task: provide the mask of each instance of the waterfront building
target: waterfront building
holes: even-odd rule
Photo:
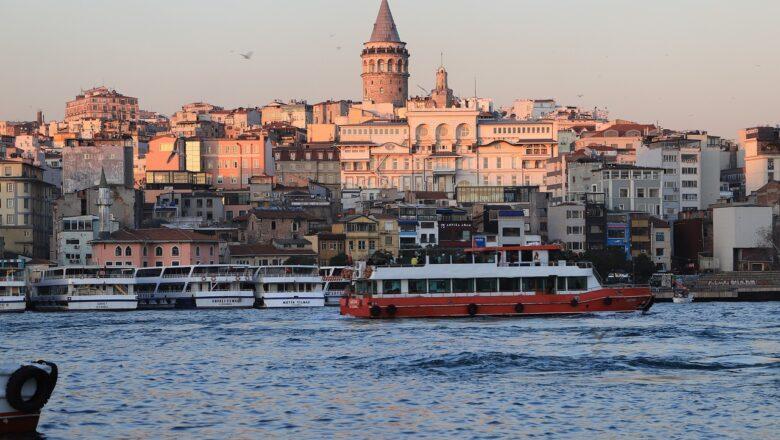
[[[314,230],[316,226],[325,220],[316,218],[304,209],[288,209],[259,208],[250,210],[247,214],[233,218],[233,222],[239,226],[239,240],[243,243],[266,243],[274,239],[302,238]]]
[[[304,242],[307,244],[297,243],[292,246],[287,246],[279,241],[275,240],[268,244],[237,244],[228,246],[229,260],[230,264],[239,264],[255,266],[273,266],[289,264],[291,258],[299,261],[304,260],[314,262],[318,256],[311,248],[311,243],[305,240],[295,240],[298,242]]]
[[[3,241],[5,250],[24,256],[36,258],[49,258],[50,242],[52,231],[52,204],[56,189],[43,179],[43,169],[34,165],[30,161],[1,159],[0,164],[1,171],[0,176],[0,237]]]
[[[617,122],[603,129],[593,132],[582,132],[580,138],[574,142],[575,150],[594,145],[611,147],[624,154],[630,154],[638,148],[642,143],[645,137],[660,134],[660,130],[655,126],[651,124],[639,124],[626,121],[617,121]]]
[[[663,169],[619,164],[601,163],[600,166],[592,162],[578,162],[570,164],[568,175],[568,197],[574,197],[578,194],[589,193],[605,193],[605,205],[608,210],[615,211],[634,211],[645,212],[658,216],[662,215],[663,210],[662,185]]]
[[[335,147],[333,143],[309,143],[298,146],[279,146],[273,148],[276,182],[282,185],[299,187],[308,186],[309,182],[316,182],[335,189],[340,188],[341,182],[341,163],[339,159],[339,149]]]
[[[293,100],[287,103],[276,100],[261,108],[261,122],[263,126],[274,123],[285,123],[304,130],[313,122],[313,107],[304,101],[297,101]]]
[[[749,194],[771,181],[780,180],[780,127],[754,127],[739,131],[739,142],[744,153],[746,194]]]
[[[773,229],[773,207],[748,204],[717,206],[713,207],[713,255],[721,271],[756,271],[771,270],[775,252],[771,238]]]
[[[550,242],[555,243],[560,243],[564,246],[566,250],[576,253],[581,253],[587,251],[586,242],[586,232],[587,228],[585,210],[585,204],[574,202],[566,202],[548,207],[548,234]]]
[[[61,266],[84,265],[93,265],[95,262],[93,258],[92,241],[99,239],[100,228],[100,218],[96,215],[80,215],[76,216],[62,217],[55,225],[55,256],[51,259]],[[119,222],[111,219],[108,232],[113,232],[119,229]]]
[[[165,228],[141,229],[129,229],[123,228],[112,233],[107,237],[92,241],[94,262],[100,266],[152,267],[171,266],[181,266],[219,263],[219,241],[216,237],[181,229]]]
[[[323,232],[319,232],[317,235],[318,263],[321,266],[325,266],[329,265],[332,258],[341,254],[345,254],[345,246],[346,234],[341,233]]]
[[[139,112],[138,99],[134,97],[127,96],[105,87],[97,87],[92,89],[85,91],[76,96],[74,100],[67,102],[66,106],[65,117],[66,122],[78,120],[91,119],[107,120],[138,121]]]

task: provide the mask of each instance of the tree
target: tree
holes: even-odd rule
[[[648,283],[651,276],[656,270],[655,265],[647,254],[642,253],[633,259],[633,270],[634,282],[638,284],[644,284]]]
[[[394,260],[394,256],[389,252],[385,250],[378,250],[372,254],[369,258],[367,262],[368,265],[378,266],[382,266],[392,264]]]
[[[631,266],[630,262],[626,260],[626,256],[622,248],[618,247],[608,247],[601,250],[591,250],[586,252],[583,256],[583,260],[591,262],[596,272],[602,279],[606,279],[609,274],[613,272],[623,272],[627,273],[631,271]]]
[[[316,265],[316,257],[312,256],[297,255],[293,255],[286,260],[285,265]]]
[[[346,266],[350,264],[348,255],[344,253],[340,253],[332,257],[329,261],[329,265],[334,266]]]

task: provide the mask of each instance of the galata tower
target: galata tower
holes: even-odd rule
[[[399,108],[405,106],[408,95],[408,65],[409,53],[406,48],[406,43],[401,41],[387,0],[382,0],[379,11],[370,40],[364,44],[362,55],[363,103],[391,103]]]

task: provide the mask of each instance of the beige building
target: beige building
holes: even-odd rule
[[[0,176],[0,236],[4,241],[6,250],[26,256],[38,258],[49,258],[49,244],[52,233],[52,207],[54,187],[43,180],[43,169],[27,162],[7,160],[0,160],[1,171]]]
[[[122,120],[137,121],[139,113],[138,98],[126,96],[105,87],[98,87],[86,91],[76,96],[74,100],[67,102],[66,106],[65,119],[66,122],[85,119],[118,120]]]
[[[780,128],[770,127],[755,127],[740,131],[739,141],[744,153],[746,194],[752,193],[771,181],[780,180]]]

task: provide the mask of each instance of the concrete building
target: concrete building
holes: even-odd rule
[[[780,180],[780,128],[774,127],[754,127],[740,131],[739,137],[740,147],[744,151],[746,194],[749,194],[771,181]]]
[[[276,182],[282,185],[300,187],[308,186],[309,182],[317,182],[334,188],[341,188],[341,163],[339,159],[339,149],[335,147],[333,143],[310,144],[299,146],[281,146],[273,148]]]
[[[556,110],[556,103],[554,99],[518,99],[513,102],[511,114],[514,118],[519,120],[538,119],[545,117]]]
[[[277,241],[267,244],[237,244],[228,246],[229,264],[242,264],[255,266],[286,265],[291,258],[309,260],[313,262],[316,261],[317,255],[311,248],[311,243],[302,239],[291,245]]]
[[[705,209],[720,198],[721,158],[721,149],[717,146],[703,145],[700,139],[690,139],[684,135],[652,139],[636,148],[636,164],[639,166],[663,168],[663,187],[664,217],[672,220],[676,219],[680,211]]]
[[[55,252],[56,258],[51,259],[61,266],[78,265],[90,265],[95,264],[92,247],[92,241],[99,239],[100,228],[100,218],[95,215],[85,215],[81,216],[62,217],[55,226],[55,232],[56,247]],[[119,221],[111,220],[108,232],[116,232],[119,228]]]
[[[54,196],[55,188],[43,180],[43,170],[28,161],[0,160],[0,167],[2,171],[0,175],[0,237],[4,242],[5,250],[29,257],[40,258],[49,258],[50,242],[52,231],[52,204]]]
[[[559,243],[564,245],[565,249],[575,253],[581,253],[586,251],[586,226],[585,205],[580,203],[568,202],[548,207],[548,234],[550,242]]]
[[[659,168],[637,167],[637,166],[606,163],[595,169],[585,166],[569,168],[569,194],[600,193],[605,194],[605,205],[608,210],[615,211],[621,211],[646,212],[653,215],[660,216],[663,211],[662,185],[663,169]]]
[[[773,225],[773,217],[772,208],[768,206],[748,205],[728,205],[713,207],[713,227],[714,233],[713,246],[714,256],[717,260],[721,271],[754,271],[769,270],[773,264],[772,257],[773,251],[771,241],[767,239],[767,234],[771,237]]]
[[[293,100],[287,103],[276,100],[261,108],[261,115],[262,125],[277,123],[286,123],[301,129],[306,129],[313,121],[313,111],[312,106],[303,101],[297,101]]]
[[[409,72],[408,67],[409,53],[404,42],[400,39],[397,28],[388,4],[387,0],[382,0],[377,18],[369,41],[364,44],[364,48],[361,54],[362,65],[363,103],[376,104],[390,103],[396,107],[405,107],[408,96],[408,84]]]
[[[94,139],[73,139],[68,141],[62,149],[62,177],[63,183],[62,192],[66,194],[96,186],[100,182],[101,171],[105,173],[108,183],[114,185],[122,185],[132,188],[134,184],[133,150],[132,139],[126,138],[122,139],[108,139],[104,140]]]
[[[105,87],[98,87],[83,92],[77,96],[74,100],[67,102],[66,106],[65,117],[66,122],[77,120],[90,119],[130,121],[137,121],[139,113],[138,98],[126,96]]]
[[[658,271],[672,271],[672,229],[670,223],[653,216],[650,220],[651,257]]]
[[[157,228],[159,229],[121,229],[112,233],[107,237],[92,241],[94,262],[100,266],[150,267],[206,264],[219,264],[219,240],[215,237],[181,229]]]

